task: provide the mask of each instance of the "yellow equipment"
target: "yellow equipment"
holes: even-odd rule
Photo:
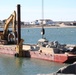
[[[16,43],[16,36],[17,38],[16,31],[16,11],[14,11],[13,14],[11,14],[9,18],[5,21],[4,30],[2,31],[0,31],[0,44],[11,44],[14,43],[12,44]],[[12,29],[13,27],[12,31],[8,30],[9,26],[11,26],[12,24]],[[2,42],[3,42],[4,43],[2,43]]]
[[[21,39],[20,43],[16,46],[16,56],[22,57],[23,55],[23,49],[22,51],[23,47],[23,41],[25,40]]]

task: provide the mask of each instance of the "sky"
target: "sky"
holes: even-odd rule
[[[20,4],[21,6],[21,21],[30,22],[30,21],[34,21],[38,19],[42,19],[42,0],[2,0],[0,2],[0,20],[2,20],[6,19],[12,14],[14,10],[17,11],[17,5]],[[54,21],[76,21],[76,0],[43,0],[44,1],[43,5],[44,3],[44,19],[50,19]]]

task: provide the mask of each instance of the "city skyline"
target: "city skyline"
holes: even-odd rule
[[[42,0],[11,0],[13,1],[7,0],[1,0],[0,9],[0,20],[6,19],[12,14],[14,10],[17,10],[17,4],[20,4],[21,6],[21,20],[24,21],[29,21],[27,22],[32,21],[33,21],[37,19],[41,19],[42,17]],[[44,0],[44,19],[51,19],[55,21],[72,21],[76,20],[76,3],[75,5],[76,1],[76,0]]]

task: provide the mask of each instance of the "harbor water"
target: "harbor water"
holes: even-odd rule
[[[47,74],[52,73],[56,71],[61,67],[65,65],[68,65],[66,64],[58,63],[46,61],[37,59],[29,58],[18,58],[13,56],[7,55],[9,56],[5,55],[1,55],[0,53],[0,75],[34,75],[43,74]]]
[[[63,44],[76,44],[76,28],[45,28],[45,36],[43,36],[47,38],[45,39],[48,39],[50,41],[57,41]],[[37,42],[41,37],[41,28],[23,28],[22,31],[22,38],[24,39],[24,43],[29,43],[36,44]]]
[[[0,54],[0,75],[33,75],[44,74],[48,74],[52,73],[56,71],[60,68],[66,65],[69,65],[64,63],[59,63],[47,61],[38,59],[28,58],[19,58],[9,55]],[[76,28],[45,28],[45,37],[50,41],[57,41],[64,44],[76,44]],[[23,40],[24,38],[24,45],[25,43],[28,44],[36,44],[39,39],[41,38],[41,33],[40,35],[41,29],[42,28],[22,28],[21,31],[21,36]]]

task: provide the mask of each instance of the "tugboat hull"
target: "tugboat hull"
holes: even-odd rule
[[[46,60],[56,62],[62,63],[66,63],[67,62],[68,63],[76,61],[76,55],[66,54],[51,54],[41,53],[37,51],[30,51],[30,54],[31,58],[34,58]]]

